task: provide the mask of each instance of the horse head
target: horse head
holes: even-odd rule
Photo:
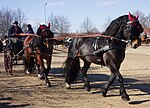
[[[54,36],[55,35],[51,32],[50,28],[50,24],[49,22],[48,26],[44,25],[45,24],[41,25],[40,26],[37,31],[37,35],[41,36],[43,38],[53,38]]]
[[[141,33],[143,32],[143,29],[140,23],[139,22],[138,17],[139,19],[139,15],[135,16],[133,16],[129,11],[128,17],[128,21],[125,27],[124,32],[124,36],[125,36],[128,41],[129,39],[132,48],[136,48],[141,45],[140,34]]]

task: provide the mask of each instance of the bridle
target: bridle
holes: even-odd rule
[[[144,30],[143,29],[141,26],[141,24],[140,24],[138,19],[130,21],[128,21],[126,27],[127,31],[125,32],[129,33],[126,35],[130,35],[129,36],[128,40],[130,45],[133,47],[134,45],[134,48],[138,47],[141,43],[140,44],[141,41],[139,37],[140,33]]]
[[[139,22],[139,20],[135,20],[133,21],[128,21],[127,24],[132,24],[138,22]]]
[[[41,30],[41,37],[44,39],[48,37],[46,33],[47,32],[51,31],[47,28],[45,28]]]
[[[41,36],[43,43],[47,48],[48,50],[52,49],[53,42],[51,42],[53,41],[48,39],[52,37],[47,36],[51,34],[48,34],[51,32],[49,28],[45,27],[45,28],[41,30]],[[47,35],[46,32],[49,32]]]

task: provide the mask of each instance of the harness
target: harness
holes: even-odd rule
[[[95,51],[94,50],[93,55],[99,56],[108,51],[109,50],[115,49],[123,51],[127,48],[125,47],[127,46],[123,47],[119,45],[116,45],[120,42],[124,42],[122,43],[128,44],[129,42],[128,40],[128,42],[124,40],[114,40],[108,39],[104,41],[106,41],[106,45],[100,46],[99,45],[98,41],[99,37],[98,39],[97,37],[95,41],[93,41],[93,45],[92,46]],[[118,41],[114,43],[113,42],[113,41]]]

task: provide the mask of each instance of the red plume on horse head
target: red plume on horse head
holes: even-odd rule
[[[42,30],[47,28],[50,29],[50,24],[49,22],[47,27],[45,24],[41,25],[40,26],[41,31]]]
[[[139,16],[140,15],[136,15],[136,17],[134,16],[129,12],[128,17],[129,21],[134,21],[138,20]]]

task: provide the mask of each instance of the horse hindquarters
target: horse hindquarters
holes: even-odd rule
[[[70,84],[74,81],[76,80],[77,75],[80,71],[80,65],[79,58],[75,57],[76,58],[70,58],[68,57],[65,62],[64,67],[64,71],[66,86],[66,88],[70,88]]]

